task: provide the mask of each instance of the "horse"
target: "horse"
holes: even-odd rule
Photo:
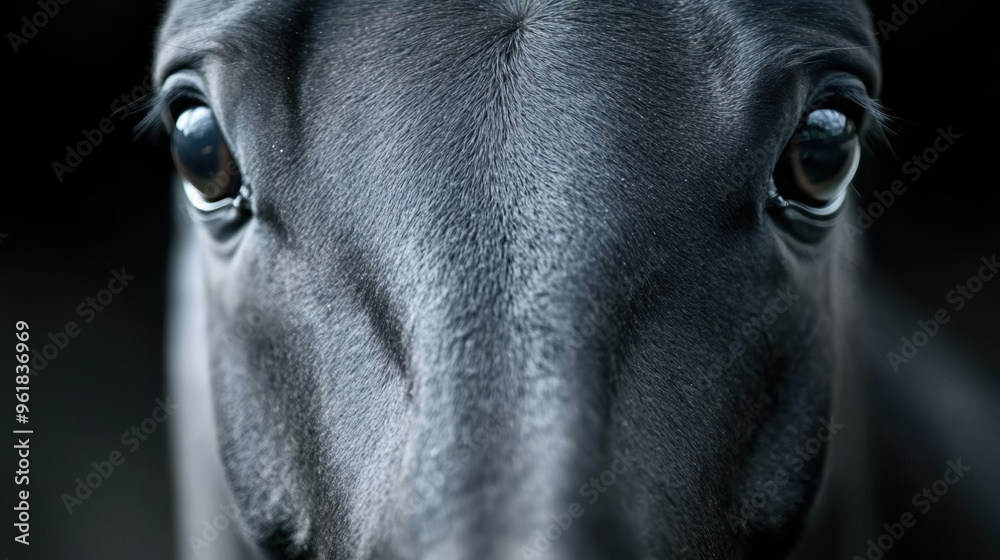
[[[844,228],[865,143],[880,130],[878,46],[864,2],[682,1],[603,3],[585,0],[492,0],[289,2],[172,0],[158,35],[151,119],[165,126],[178,172],[179,213],[172,294],[170,388],[185,412],[174,430],[184,552],[192,557],[342,558],[359,560],[741,558],[783,558],[800,542],[846,421],[835,406],[851,367],[852,308],[839,295],[852,284],[851,243]]]

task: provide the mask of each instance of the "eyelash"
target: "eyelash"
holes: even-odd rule
[[[889,130],[889,118],[884,109],[879,103],[857,87],[835,81],[827,86],[823,92],[813,98],[802,115],[796,129],[797,134],[810,112],[819,109],[830,109],[837,110],[853,120],[858,128],[859,137],[862,142],[862,147],[869,148],[876,146],[881,147],[888,146],[888,139],[886,135]]]
[[[145,108],[146,113],[142,121],[136,126],[137,135],[152,134],[164,134],[168,136],[172,133],[175,119],[180,113],[194,105],[208,105],[202,94],[194,87],[182,86],[159,92],[154,95]]]

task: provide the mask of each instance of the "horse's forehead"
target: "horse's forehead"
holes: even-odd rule
[[[288,51],[316,53],[335,46],[342,50],[387,53],[403,44],[416,44],[424,54],[442,48],[442,40],[452,39],[446,47],[474,49],[483,36],[497,39],[514,29],[573,38],[574,34],[587,33],[587,37],[561,42],[569,56],[602,49],[601,40],[615,40],[614,49],[625,54],[618,62],[627,62],[629,53],[651,52],[681,55],[693,64],[709,65],[714,72],[726,67],[726,60],[749,57],[732,63],[733,68],[752,69],[763,67],[779,52],[778,63],[795,58],[796,52],[855,44],[873,44],[873,37],[863,0],[836,2],[804,0],[793,5],[767,0],[729,2],[665,0],[644,5],[607,5],[601,2],[565,2],[554,0],[509,0],[483,3],[453,0],[431,4],[414,0],[390,3],[349,0],[337,2],[302,0],[286,4],[254,0],[173,0],[160,34],[160,59],[164,52],[218,47],[235,51],[250,62],[286,65],[301,61],[318,65],[326,61],[323,57],[288,57]]]

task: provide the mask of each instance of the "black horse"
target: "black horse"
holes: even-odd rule
[[[167,123],[190,217],[178,247],[173,385],[188,409],[178,433],[184,528],[191,533],[189,552],[224,558],[240,532],[273,558],[489,559],[775,558],[788,553],[798,539],[846,420],[831,411],[832,398],[848,371],[850,245],[843,225],[865,138],[878,130],[879,52],[863,2],[495,0],[289,2],[174,0],[162,26],[156,63],[156,116]],[[234,501],[242,529],[200,530]]]

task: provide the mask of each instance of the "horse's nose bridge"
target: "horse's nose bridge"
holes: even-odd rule
[[[554,326],[552,322],[518,316],[514,313],[484,309],[479,313],[464,315],[451,311],[437,318],[430,312],[415,327],[408,374],[412,382],[412,417],[402,458],[395,507],[404,514],[397,533],[399,544],[439,558],[524,558],[522,546],[551,548],[549,558],[561,558],[559,550],[575,550],[580,543],[617,530],[614,523],[591,527],[592,522],[613,509],[611,493],[591,509],[587,520],[570,515],[592,498],[590,491],[581,496],[581,488],[616,461],[607,440],[607,398],[605,392],[609,360],[602,358],[597,344],[579,344],[576,330]],[[559,544],[543,534],[554,522],[560,532]]]
[[[522,331],[513,336],[485,328],[480,332],[457,335],[438,334],[438,341],[453,338],[450,351],[438,345],[440,351],[429,355],[415,350],[411,361],[413,422],[410,452],[417,484],[432,493],[426,484],[438,480],[440,488],[471,494],[497,484],[508,484],[510,490],[545,474],[564,474],[581,461],[596,459],[604,440],[606,410],[601,381],[608,377],[600,360],[579,357],[590,353],[588,348],[575,348],[568,354],[559,355],[551,348],[555,343],[541,335]],[[552,488],[537,488],[533,495],[543,497]],[[446,485],[441,475],[451,479]]]

